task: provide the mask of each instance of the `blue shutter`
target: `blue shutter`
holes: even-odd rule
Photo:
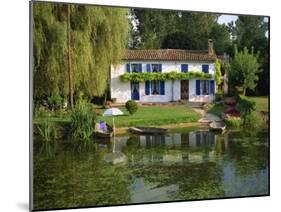
[[[181,72],[185,72],[184,73],[188,72],[188,64],[181,64]]]
[[[165,95],[165,81],[160,81],[160,95]]]
[[[142,71],[142,64],[138,64],[138,72],[141,73]]]
[[[202,71],[205,73],[209,73],[209,65],[202,65]]]
[[[150,95],[150,81],[145,81],[145,93],[146,95]]]
[[[162,72],[162,64],[158,64],[158,68],[159,72]]]
[[[130,64],[128,64],[130,63],[126,64],[126,70],[129,74],[130,72]]]
[[[196,80],[196,95],[200,95],[200,80]]]
[[[151,72],[151,64],[147,64],[147,72]]]
[[[213,94],[215,93],[215,89],[214,80],[210,80],[210,93]]]

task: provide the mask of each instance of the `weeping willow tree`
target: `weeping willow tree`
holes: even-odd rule
[[[95,96],[102,96],[106,91],[109,78],[109,69],[111,64],[118,64],[122,56],[127,40],[129,30],[128,15],[128,10],[108,7],[73,5],[68,5],[64,4],[35,2],[34,7],[34,96],[38,97],[54,95],[59,95],[68,96],[71,85],[69,87],[69,74],[72,74],[72,87],[75,93],[82,92],[90,97]],[[67,34],[70,33],[71,63],[72,72],[69,72],[68,55],[69,52]],[[67,27],[67,16],[69,10],[70,27]]]

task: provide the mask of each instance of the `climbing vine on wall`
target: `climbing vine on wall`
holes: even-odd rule
[[[125,73],[119,77],[122,82],[136,81],[134,82],[142,82],[156,80],[187,80],[199,78],[202,79],[210,79],[212,78],[212,74],[202,72],[194,71],[190,71],[186,73],[173,71],[172,72],[166,73],[153,72],[153,73],[146,72],[140,73]]]

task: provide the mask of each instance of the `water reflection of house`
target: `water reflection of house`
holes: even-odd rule
[[[195,163],[206,162],[210,162],[215,160],[215,153],[214,149],[215,141],[215,134],[211,132],[207,131],[198,131],[196,132],[192,132],[184,134],[157,135],[150,135],[140,136],[140,146],[148,148],[159,146],[167,147],[169,151],[160,152],[162,153],[153,153],[152,151],[150,155],[144,155],[141,162],[146,164],[149,163],[167,163],[188,162]],[[208,148],[203,151],[191,151],[199,147]],[[187,147],[180,150],[176,148],[174,149],[168,147]]]
[[[191,148],[194,148],[199,147],[205,145],[209,146],[213,146],[215,143],[215,134],[211,132],[207,131],[195,131],[197,132],[192,132],[184,134],[180,134],[160,135],[144,135],[140,136],[140,146],[145,147],[151,147],[156,145],[175,146],[187,146]]]

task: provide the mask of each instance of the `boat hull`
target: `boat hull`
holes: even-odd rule
[[[164,128],[145,127],[131,127],[130,126],[129,131],[136,134],[162,134],[166,132],[168,130]]]

